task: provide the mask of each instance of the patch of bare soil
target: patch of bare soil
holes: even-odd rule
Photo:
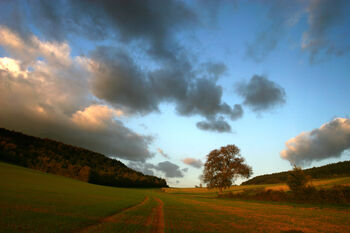
[[[163,207],[163,203],[159,198],[155,198],[155,199],[157,202],[158,203],[156,207],[152,209],[152,213],[149,215],[146,226],[147,225],[152,227],[151,228],[150,232],[153,233],[164,233],[164,216]]]

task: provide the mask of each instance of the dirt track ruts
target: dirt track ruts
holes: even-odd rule
[[[159,198],[155,198],[158,204],[157,205],[154,209],[153,207],[152,213],[149,216],[149,218],[147,222],[147,225],[151,225],[151,233],[164,233],[164,216],[163,207],[163,203]]]
[[[114,222],[116,218],[117,220],[118,215],[122,214],[126,212],[137,208],[145,204],[149,199],[148,195],[143,201],[137,204],[130,207],[128,207],[119,211],[114,214],[101,219],[96,223],[83,228],[77,231],[74,232],[79,233],[89,232],[92,229],[96,227],[101,224],[105,223],[106,222]]]

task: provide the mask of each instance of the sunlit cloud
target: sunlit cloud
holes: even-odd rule
[[[308,165],[314,161],[318,161],[329,158],[337,158],[341,156],[343,152],[350,148],[350,119],[342,118],[336,118],[331,121],[322,125],[320,128],[313,130],[309,132],[303,132],[295,137],[290,139],[286,143],[286,149],[280,152],[281,158],[288,160],[291,164],[302,165]]]

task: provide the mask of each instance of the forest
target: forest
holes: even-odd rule
[[[2,128],[0,128],[0,160],[25,167],[34,169],[49,173],[68,177],[95,184],[119,187],[138,187],[145,188],[168,187],[166,180],[153,176],[146,175],[129,168],[121,162],[117,160],[109,158],[101,154],[78,147],[66,144],[49,139],[43,139],[38,137],[30,136],[20,133]]]
[[[344,161],[342,162],[334,163],[319,167],[315,167],[303,170],[305,174],[309,176],[313,179],[322,179],[340,177],[350,176],[350,161]],[[288,176],[288,171],[284,171],[286,172],[282,172],[257,176],[242,183],[242,185],[248,185],[267,184],[286,183]]]

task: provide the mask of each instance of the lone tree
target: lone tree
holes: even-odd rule
[[[295,164],[293,170],[288,173],[287,184],[292,192],[297,193],[301,192],[303,190],[307,187],[307,185],[311,179],[309,175],[308,177],[299,166],[298,168]]]
[[[252,168],[246,164],[244,158],[240,154],[240,150],[237,146],[233,145],[228,145],[225,147],[221,147],[220,150],[216,149],[210,152],[207,156],[207,160],[204,166],[203,182],[206,183],[208,188],[219,188],[220,192],[224,189],[230,187],[235,180],[239,177],[243,177],[248,178],[252,175]]]

